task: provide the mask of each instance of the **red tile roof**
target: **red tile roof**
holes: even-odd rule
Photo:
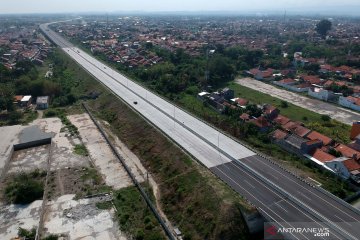
[[[356,159],[359,159],[360,157],[360,152],[357,151],[348,147],[348,146],[342,144],[338,144],[335,148],[335,150],[339,151],[343,156],[351,158],[355,156],[356,154]]]
[[[305,82],[309,82],[311,84],[319,84],[321,82],[319,77],[310,75],[306,75],[302,76],[302,77]]]
[[[354,122],[352,126],[350,135],[350,139],[353,140],[360,134],[360,122]]]
[[[240,106],[246,106],[248,104],[248,100],[247,100],[243,98],[239,98],[234,101]]]
[[[246,113],[242,113],[244,114],[240,115],[240,119],[244,120],[245,121],[250,120],[250,115]]]
[[[348,95],[347,99],[357,105],[360,106],[360,98],[349,96]]]
[[[348,159],[348,160],[343,161],[343,163],[345,166],[350,172],[356,170],[360,170],[360,165],[356,160],[352,159]]]
[[[295,83],[296,81],[294,79],[288,78],[286,79],[285,79],[278,81],[278,82],[286,84]]]
[[[284,139],[288,134],[285,132],[281,130],[278,129],[274,131],[272,135],[272,137],[278,140],[280,139]]]
[[[19,100],[20,102],[23,97],[22,95],[18,95],[14,97],[14,101],[17,101],[18,102]]]
[[[290,119],[282,115],[278,115],[273,121],[281,125],[284,125],[290,121]]]
[[[336,158],[336,157],[323,151],[319,149],[316,149],[314,153],[313,152],[312,157],[318,160],[319,161],[324,163],[325,162],[330,161]]]
[[[264,113],[266,114],[270,114],[275,111],[278,110],[277,108],[271,105],[266,105],[264,108]]]
[[[313,131],[305,137],[309,138],[308,139],[312,140],[317,139],[322,141],[324,145],[329,145],[333,140],[330,138],[315,131]]]
[[[294,130],[293,128],[293,132],[297,135],[301,137],[303,137],[311,131],[311,130],[302,126],[297,126]]]
[[[266,119],[264,116],[260,116],[260,117],[252,121],[252,122],[260,128],[268,127],[272,126],[271,125]]]
[[[282,125],[282,128],[289,131],[295,129],[296,127],[301,125],[301,124],[300,122],[296,122],[290,121],[288,122],[284,125]]]

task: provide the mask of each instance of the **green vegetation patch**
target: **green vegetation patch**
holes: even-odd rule
[[[306,109],[302,108],[290,103],[287,104],[287,107],[284,107],[283,101],[279,99],[244,86],[242,86],[234,82],[232,82],[227,85],[235,91],[235,96],[244,98],[248,100],[253,103],[260,104],[264,104],[266,103],[271,104],[279,108],[281,112],[280,114],[285,116],[295,121],[300,121],[304,123],[306,127],[319,132],[337,141],[345,143],[350,143],[349,135],[351,127],[348,125],[339,122],[335,120],[330,120],[328,116],[319,114]]]
[[[76,144],[74,148],[74,153],[82,156],[88,156],[88,151],[85,145],[81,144]]]
[[[44,181],[46,174],[45,172],[41,172],[37,170],[31,173],[22,173],[15,175],[11,181],[7,185],[5,188],[5,198],[8,202],[18,204],[28,204],[36,200],[42,199],[44,191]]]
[[[178,147],[126,106],[126,105],[111,95],[103,95],[96,101],[92,102],[92,106],[99,117],[110,122],[113,130],[142,161],[142,162],[147,169],[151,169],[152,173],[160,184],[161,200],[163,210],[173,223],[177,225],[184,234],[185,239],[218,239],[222,236],[231,236],[235,239],[247,239],[248,235],[246,225],[242,217],[241,211],[251,209],[241,198],[218,179],[196,163]],[[121,217],[126,219],[126,215]]]
[[[119,220],[121,230],[131,234],[135,239],[142,240],[148,240],[165,239],[164,234],[157,220],[146,204],[139,192],[135,187],[129,187],[114,192],[114,199],[113,201],[118,213],[117,216]]]

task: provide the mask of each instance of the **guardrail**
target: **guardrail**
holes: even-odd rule
[[[81,103],[86,111],[104,138],[114,154],[118,159],[123,166],[127,173],[130,177],[134,184],[140,192],[142,196],[146,202],[148,206],[158,220],[169,239],[174,240],[176,239],[173,235],[171,231],[166,224],[158,212],[148,196],[145,191],[140,184],[136,179],[135,175],[132,173],[130,168],[128,167],[123,158],[117,151],[107,136],[105,132],[95,119],[94,117],[88,108],[85,103]]]
[[[117,80],[106,72],[101,69],[90,62],[82,56],[81,56],[84,60],[88,62],[100,70],[109,77],[117,82],[134,94],[161,112],[168,117],[176,122],[211,146],[212,147],[220,152],[225,156],[232,160],[243,168],[247,171],[254,175],[260,180],[266,184],[269,185],[277,191],[288,198],[290,200],[298,205],[307,212],[311,214],[318,219],[325,221],[325,224],[330,225],[341,235],[344,236],[344,231],[347,235],[346,238],[349,236],[357,239],[345,231],[344,230],[340,231],[338,229],[339,227],[335,225],[325,217],[313,209],[307,206],[299,200],[291,195],[286,191],[272,182],[267,179],[256,171],[240,161],[234,158],[200,135],[182,123],[172,116],[153,104],[143,97],[134,91]],[[166,101],[169,103],[168,101],[164,99]],[[205,121],[199,120],[203,122]],[[209,124],[205,123],[209,126]],[[197,117],[194,118],[198,119]],[[186,112],[188,111],[183,111]]]

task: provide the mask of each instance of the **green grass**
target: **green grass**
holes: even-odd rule
[[[76,144],[74,148],[74,153],[82,156],[88,156],[88,151],[85,145],[81,144]]]
[[[232,236],[236,239],[247,239],[248,237],[244,221],[241,214],[242,211],[250,211],[251,207],[246,204],[241,197],[218,179],[202,167],[192,161],[192,159],[155,129],[149,125],[139,116],[118,100],[114,100],[114,96],[105,94],[91,104],[92,108],[97,112],[99,117],[110,122],[112,127],[112,131],[117,134],[140,159],[147,169],[151,169],[152,173],[161,185],[160,187],[163,210],[173,223],[177,225],[188,239],[217,239],[223,234]]]
[[[125,232],[130,233],[135,239],[152,240],[160,239],[158,240],[165,239],[165,238],[161,228],[156,219],[145,203],[138,190],[134,187],[127,187],[114,192],[114,197],[113,201],[115,206],[117,210],[117,217],[119,221],[120,225],[120,229]]]
[[[8,202],[18,204],[28,204],[36,200],[42,199],[44,191],[44,181],[46,173],[36,170],[31,173],[22,173],[15,175],[11,181],[6,185],[4,193],[5,193],[5,198]]]
[[[112,207],[112,206],[111,202],[98,202],[97,204],[96,202],[96,207],[99,209],[104,210],[111,209]]]
[[[232,82],[227,85],[235,91],[235,96],[245,98],[253,103],[260,104],[264,104],[266,103],[271,104],[279,108],[281,112],[281,114],[295,121],[300,121],[304,123],[306,127],[319,132],[337,141],[341,142],[346,143],[350,142],[349,136],[351,127],[348,125],[339,122],[335,120],[325,121],[322,119],[322,115],[303,108],[297,106],[289,102],[287,108],[282,107],[282,100],[249,88],[240,85],[234,82]]]

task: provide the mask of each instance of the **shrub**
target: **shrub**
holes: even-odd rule
[[[47,117],[55,117],[57,114],[57,112],[53,110],[47,110],[46,112],[45,110],[44,116]]]
[[[281,101],[281,107],[284,108],[288,108],[288,103],[285,101]]]
[[[39,180],[33,179],[32,174],[21,174],[17,176],[16,176],[14,180],[5,188],[5,198],[10,202],[17,204],[28,204],[36,200],[41,199],[43,195],[44,189],[43,183]]]
[[[331,117],[330,119],[330,116],[326,115],[321,115],[321,120],[326,121],[330,121]]]
[[[18,233],[19,237],[23,237],[28,240],[35,240],[36,233],[36,229],[34,228],[30,230],[25,229],[20,227],[18,231]]]

